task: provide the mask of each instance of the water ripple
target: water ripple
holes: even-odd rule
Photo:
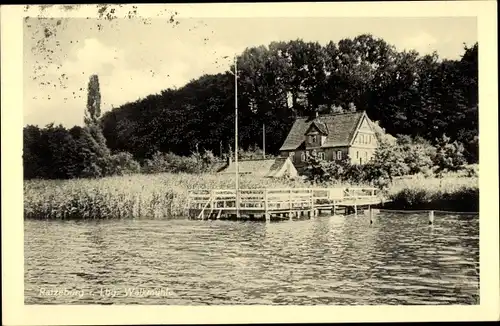
[[[392,214],[381,214],[371,226],[365,217],[322,217],[311,220],[265,224],[249,222],[169,220],[111,221],[85,222],[25,221],[25,304],[169,304],[180,305],[235,304],[364,305],[479,304],[479,231],[478,219],[452,216],[436,216],[435,225],[429,226],[424,215],[399,216]],[[144,292],[139,295],[124,295],[133,290],[163,289],[165,293]]]

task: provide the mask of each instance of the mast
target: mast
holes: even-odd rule
[[[238,110],[237,87],[237,57],[235,53],[234,60],[234,66],[235,72],[234,70],[235,82],[235,160],[236,182],[236,194],[235,198],[236,202],[235,201],[236,207],[236,217],[239,217],[239,176],[238,153]]]
[[[263,152],[263,159],[265,159],[265,124],[263,124],[263,148],[262,146]]]

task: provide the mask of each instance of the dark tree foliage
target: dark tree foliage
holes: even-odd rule
[[[433,142],[446,130],[448,137],[464,144],[464,154],[469,162],[477,162],[478,132],[477,44],[465,49],[461,60],[440,60],[436,54],[422,56],[414,51],[399,52],[384,40],[365,34],[352,39],[345,39],[322,46],[318,43],[299,40],[287,42],[274,42],[269,45],[247,48],[238,58],[239,145],[244,148],[262,143],[262,124],[266,124],[266,153],[277,153],[296,117],[311,115],[316,111],[327,113],[342,108],[347,109],[350,102],[376,120],[391,134],[404,134],[414,137],[421,137]],[[170,89],[135,102],[126,104],[104,114],[101,121],[108,146],[114,151],[129,151],[137,159],[151,158],[157,151],[188,155],[198,146],[219,155],[222,147],[225,154],[234,143],[234,76],[228,73],[213,75],[205,75],[176,90]]]
[[[56,126],[49,124],[45,128],[41,129],[35,126],[28,126],[24,128],[24,147],[23,151],[24,173],[24,178],[29,179],[36,178],[67,179],[77,177],[79,174],[78,168],[79,168],[78,148],[77,144],[71,134],[62,125]]]
[[[93,178],[117,174],[135,173],[140,171],[139,164],[133,159],[131,154],[122,152],[111,154],[108,148],[99,144],[106,141],[96,126],[86,127],[75,126],[68,130],[61,125],[57,126],[50,124],[43,128],[29,125],[24,128],[24,141],[23,156],[24,178],[29,179],[37,178],[50,179]]]
[[[287,42],[273,42],[267,46],[258,46],[245,49],[238,57],[239,147],[245,150],[262,143],[262,124],[266,126],[266,154],[276,155],[296,117],[348,110],[351,104],[359,110],[365,110],[371,119],[378,122],[389,134],[421,138],[438,147],[437,141],[446,132],[450,144],[461,144],[460,153],[470,163],[478,162],[478,44],[466,48],[460,60],[440,60],[436,53],[423,56],[414,51],[398,52],[395,47],[378,38],[365,34],[354,38],[331,42],[323,46],[316,42],[306,42],[300,39]],[[202,76],[178,89],[167,89],[134,102],[125,104],[101,115],[99,81],[95,74],[89,81],[87,107],[85,111],[85,128],[76,127],[68,131],[52,125],[42,129],[27,125],[24,130],[24,147],[25,177],[67,177],[86,175],[103,176],[114,170],[109,166],[123,159],[110,159],[111,153],[128,152],[137,160],[143,163],[159,152],[187,156],[195,152],[209,151],[218,156],[227,155],[234,146],[234,114],[235,94],[234,75],[229,72]],[[417,171],[425,163],[409,156],[402,159],[412,171]]]

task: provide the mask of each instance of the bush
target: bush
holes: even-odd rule
[[[213,152],[209,150],[205,150],[202,155],[197,152],[193,153],[192,157],[193,156],[198,164],[194,172],[197,173],[213,171],[218,161]]]
[[[474,165],[469,165],[464,168],[465,176],[466,177],[478,177],[479,173],[479,169],[477,164],[472,164]]]
[[[171,153],[166,153],[156,152],[151,159],[145,160],[142,171],[146,173],[162,173],[166,172],[175,173],[197,173],[210,172],[214,170],[218,161],[210,151],[205,151],[202,155],[196,152],[189,156],[181,156]]]
[[[435,158],[435,163],[438,168],[437,172],[456,171],[460,170],[466,163],[464,155],[464,148],[463,144],[457,141],[450,143],[450,138],[444,135],[439,139],[437,141],[437,150]]]
[[[131,153],[125,152],[120,152],[115,154],[111,155],[111,175],[125,175],[132,174],[140,172],[140,164],[136,161],[135,161]]]
[[[311,182],[316,183],[321,183],[331,181],[332,179],[331,170],[332,172],[331,166],[333,162],[327,162],[321,159],[313,152],[312,154],[308,156],[307,160],[307,164],[305,170],[306,179]]]
[[[322,183],[334,181],[340,182],[343,181],[347,181],[350,179],[350,175],[349,171],[354,166],[351,166],[349,157],[344,157],[344,159],[340,161],[326,161],[319,158],[315,151],[312,151],[307,158],[307,164],[305,170],[306,179],[311,182],[316,183]]]
[[[390,195],[391,202],[388,203],[384,206],[387,208],[402,209],[426,209],[471,212],[479,212],[479,187],[460,187],[456,189],[443,189],[413,188],[405,188]]]
[[[433,166],[433,162],[436,154],[436,148],[431,145],[430,143],[419,137],[412,139],[408,136],[400,136],[398,139],[397,144],[403,157],[404,162],[408,168],[408,174],[414,174],[423,173],[429,170]]]
[[[250,146],[247,150],[239,149],[239,153],[238,158],[242,160],[262,159],[264,154],[261,148],[260,148],[256,145],[252,145],[254,146]]]

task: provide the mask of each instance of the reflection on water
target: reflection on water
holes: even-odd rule
[[[25,221],[25,304],[69,303],[132,304],[293,304],[308,305],[321,304],[344,305],[409,304],[479,304],[479,225],[477,217],[447,216],[436,215],[435,225],[429,226],[425,215],[399,215],[382,213],[371,226],[367,217],[322,217],[310,220],[277,223],[173,220],[165,221],[140,220],[87,222]]]

